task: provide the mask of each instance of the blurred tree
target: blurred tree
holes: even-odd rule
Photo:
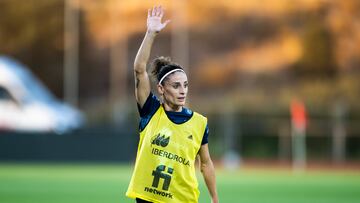
[[[299,63],[296,66],[295,71],[300,77],[304,76],[319,77],[331,77],[336,75],[337,71],[336,64],[334,56],[334,41],[332,38],[330,30],[327,27],[325,23],[324,18],[326,11],[324,7],[318,11],[313,11],[308,14],[305,18],[304,24],[303,47],[303,56]]]
[[[20,0],[2,0],[0,3],[0,54],[5,54],[13,57],[30,67],[35,74],[59,97],[62,93],[62,82],[63,46],[63,34],[64,4],[63,0],[30,0],[25,2]]]

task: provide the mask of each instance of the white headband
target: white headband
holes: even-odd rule
[[[160,79],[158,84],[160,85],[165,78],[172,73],[178,71],[183,71],[181,72],[186,73],[181,69],[175,69],[173,70],[172,70],[167,73]]]

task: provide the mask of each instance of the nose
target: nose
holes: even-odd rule
[[[186,91],[186,87],[185,86],[181,86],[179,89],[179,93],[183,95],[185,95],[187,90]]]

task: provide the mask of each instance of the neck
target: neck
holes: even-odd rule
[[[183,107],[181,106],[173,105],[165,103],[164,102],[164,106],[163,104],[165,110],[168,111],[181,112]]]

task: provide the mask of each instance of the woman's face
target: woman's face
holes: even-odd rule
[[[185,105],[186,98],[188,90],[188,82],[187,77],[185,73],[179,71],[169,75],[165,80],[162,85],[158,85],[158,89],[159,93],[163,96],[164,101],[167,105],[173,109],[177,109]]]

